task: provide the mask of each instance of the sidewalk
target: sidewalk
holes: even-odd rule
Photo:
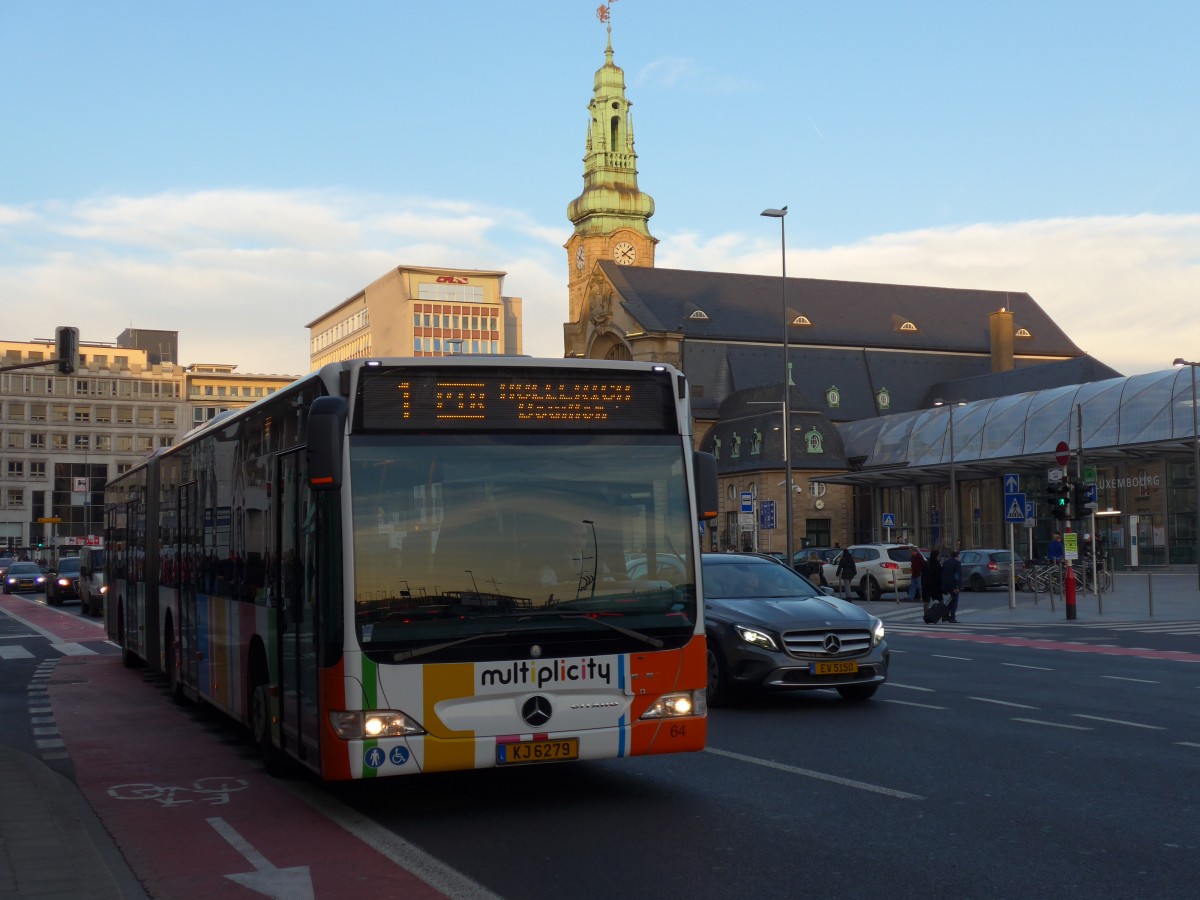
[[[1196,573],[1124,571],[1115,574],[1113,590],[1100,596],[1090,593],[1076,592],[1076,620],[1067,620],[1064,597],[1018,591],[1015,595],[1015,608],[1010,606],[1010,595],[1007,589],[994,588],[986,592],[963,591],[960,595],[958,618],[960,624],[1010,624],[1017,625],[1083,622],[1094,624],[1111,623],[1200,621],[1200,581]],[[881,601],[856,603],[886,620],[894,618],[899,610],[921,610],[921,603],[911,603],[904,594],[898,605],[893,594],[884,594]]]
[[[75,784],[33,756],[0,744],[0,896],[29,900],[144,900],[147,896]]]

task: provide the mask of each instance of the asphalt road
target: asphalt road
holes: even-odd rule
[[[1048,626],[892,629],[892,680],[868,703],[850,704],[831,693],[776,695],[710,713],[709,747],[703,754],[449,774],[351,784],[315,785],[299,775],[281,783],[291,796],[309,799],[302,817],[261,771],[237,729],[210,715],[177,709],[143,676],[102,655],[59,660],[54,715],[83,786],[112,832],[139,850],[133,869],[155,859],[152,896],[234,895],[252,897],[228,879],[246,866],[211,822],[216,813],[277,866],[310,865],[317,897],[351,896],[366,887],[334,873],[326,848],[346,837],[310,815],[328,806],[362,833],[441,875],[435,886],[449,896],[528,898],[753,897],[927,898],[931,892],[963,898],[1190,896],[1194,889],[1200,803],[1200,649],[1185,627],[1156,631]],[[37,667],[61,654],[43,639],[0,615],[0,647],[34,647],[30,658],[0,658],[0,740],[33,748],[28,718]],[[198,795],[191,804],[114,797],[111,785],[127,780],[193,786],[197,775],[230,777],[247,784],[216,808]],[[127,680],[132,711],[123,727],[105,731],[98,689],[112,703]],[[411,885],[401,895],[375,879],[374,896],[412,896]],[[154,839],[177,848],[175,857],[152,851]],[[170,829],[191,828],[187,841],[170,840]]]

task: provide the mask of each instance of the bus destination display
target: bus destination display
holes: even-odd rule
[[[599,377],[594,371],[586,374],[559,369],[493,369],[479,370],[448,370],[398,369],[364,373],[360,394],[360,422],[365,430],[555,430],[566,429],[653,432],[673,431],[676,427],[671,380],[666,373],[636,372],[613,372],[611,377]]]

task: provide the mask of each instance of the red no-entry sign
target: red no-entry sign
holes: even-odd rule
[[[1055,456],[1056,461],[1059,465],[1064,466],[1068,464],[1070,460],[1070,448],[1066,442],[1061,441],[1056,445]]]

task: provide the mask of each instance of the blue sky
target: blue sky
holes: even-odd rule
[[[525,352],[560,357],[566,308],[568,203],[581,189],[587,105],[606,42],[594,0],[528,0],[524,2],[73,2],[0,0],[0,121],[0,301],[7,340],[47,337],[58,323],[80,325],[84,340],[112,341],[124,327],[178,330],[183,362],[229,362],[248,372],[302,373],[307,367],[307,322],[399,264],[505,270],[505,292],[525,298]],[[1081,347],[1126,374],[1167,368],[1176,356],[1200,359],[1200,68],[1195,50],[1200,4],[1191,2],[869,2],[620,0],[612,5],[613,46],[632,104],[641,188],[655,198],[659,267],[773,273],[779,268],[778,226],[758,211],[786,204],[789,275],[1029,292]]]

